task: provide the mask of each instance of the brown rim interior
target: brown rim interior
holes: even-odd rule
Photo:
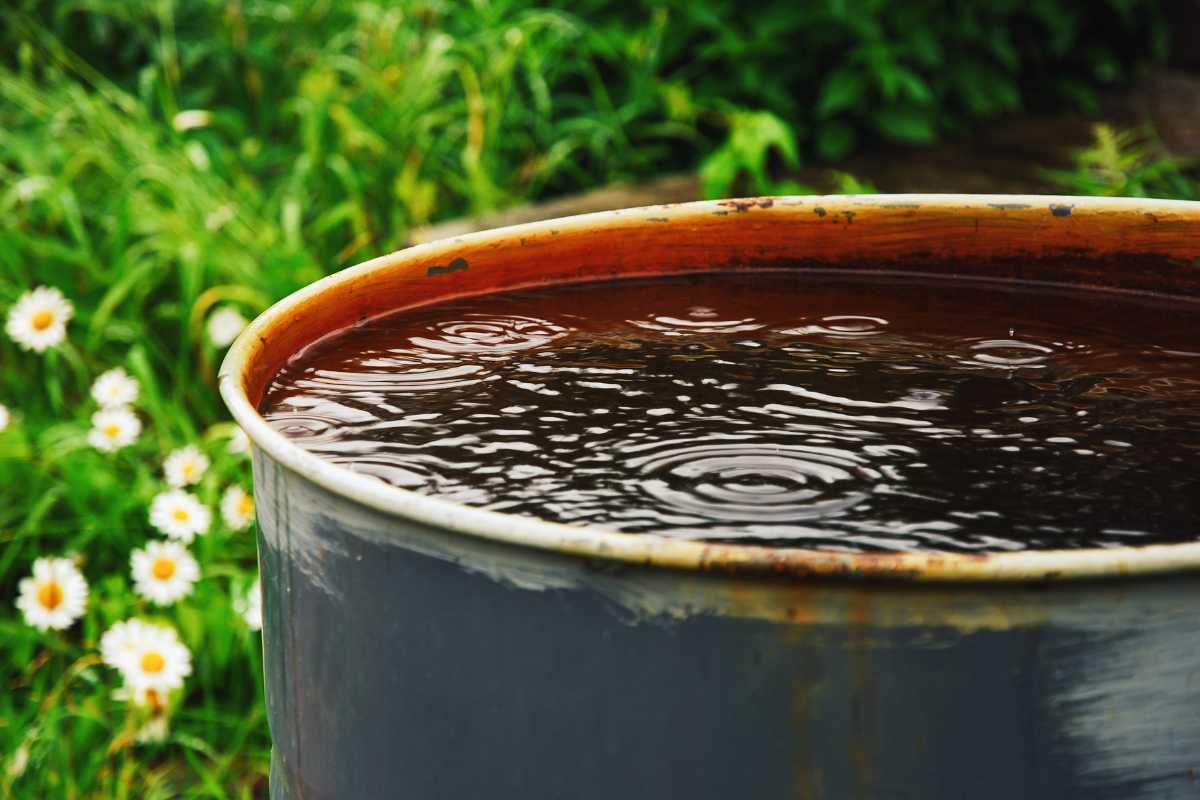
[[[1200,204],[1079,198],[984,198],[980,199],[886,197],[760,198],[624,210],[511,228],[508,236],[462,237],[399,252],[373,262],[298,305],[264,338],[247,372],[245,387],[252,402],[257,403],[271,378],[293,353],[328,333],[382,313],[477,294],[544,284],[615,279],[699,271],[773,269],[840,269],[917,273],[1006,280],[1038,281],[1194,297],[1200,294]]]

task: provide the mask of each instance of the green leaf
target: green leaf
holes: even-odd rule
[[[825,161],[834,162],[839,161],[852,151],[857,141],[857,135],[855,129],[843,119],[833,119],[822,124],[818,130],[815,144],[818,155]]]
[[[919,108],[895,106],[878,110],[874,116],[874,122],[877,128],[885,137],[894,141],[917,144],[931,143],[937,139],[937,131],[931,112]]]
[[[821,93],[814,110],[818,117],[828,118],[844,109],[855,106],[864,96],[867,87],[864,75],[858,70],[846,67],[832,72],[823,83]]]
[[[957,95],[964,103],[972,116],[978,118],[988,118],[1006,110],[1014,110],[1020,107],[1021,97],[1018,88],[1007,75],[987,63],[972,61],[964,61],[957,68],[953,77],[953,86]]]
[[[898,93],[904,94],[916,102],[922,104],[927,104],[933,101],[934,97],[933,93],[923,78],[909,68],[897,65],[893,71],[893,79],[896,85]]]
[[[788,166],[797,166],[800,160],[794,134],[790,126],[780,118],[768,112],[733,111],[729,116],[730,132],[727,142],[705,159],[700,168],[701,182],[707,197],[717,197],[727,194],[742,174],[746,174],[752,183],[754,191],[764,193],[768,191],[770,182],[767,175],[767,160],[772,151],[776,151]]]
[[[739,167],[737,157],[727,145],[713,152],[701,163],[699,171],[703,190],[705,197],[711,199],[722,197],[728,195],[738,175]]]

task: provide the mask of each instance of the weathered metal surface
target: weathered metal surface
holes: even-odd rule
[[[724,269],[866,269],[1044,280],[1200,297],[1200,204],[1054,197],[881,196],[753,199],[623,211],[487,232],[395,253],[331,277],[283,301],[254,322],[231,350],[222,371],[222,395],[254,443],[263,584],[268,711],[276,747],[271,792],[278,798],[771,798],[1167,798],[1200,796],[1195,770],[1200,768],[1200,545],[986,554],[843,554],[700,543],[571,527],[489,512],[403,491],[318,459],[274,432],[254,410],[265,384],[285,358],[320,335],[376,313],[468,294],[546,283]]]

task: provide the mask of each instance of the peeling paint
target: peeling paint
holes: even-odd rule
[[[1066,217],[1071,215],[1074,205],[1062,204],[1055,204],[1053,203],[1048,206],[1054,217]]]

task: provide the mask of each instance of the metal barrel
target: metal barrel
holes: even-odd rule
[[[627,210],[481,233],[405,250],[337,274],[282,301],[253,323],[231,350],[222,369],[222,394],[253,442],[264,602],[264,642],[274,798],[757,798],[1200,798],[1200,543],[1091,550],[975,554],[927,553],[850,554],[696,542],[571,527],[471,508],[394,488],[312,456],[270,428],[255,410],[266,384],[288,356],[325,333],[377,313],[463,295],[548,283],[735,269],[869,269],[1100,286],[1192,297],[1200,296],[1200,203],[1050,197],[877,196],[753,199]]]

